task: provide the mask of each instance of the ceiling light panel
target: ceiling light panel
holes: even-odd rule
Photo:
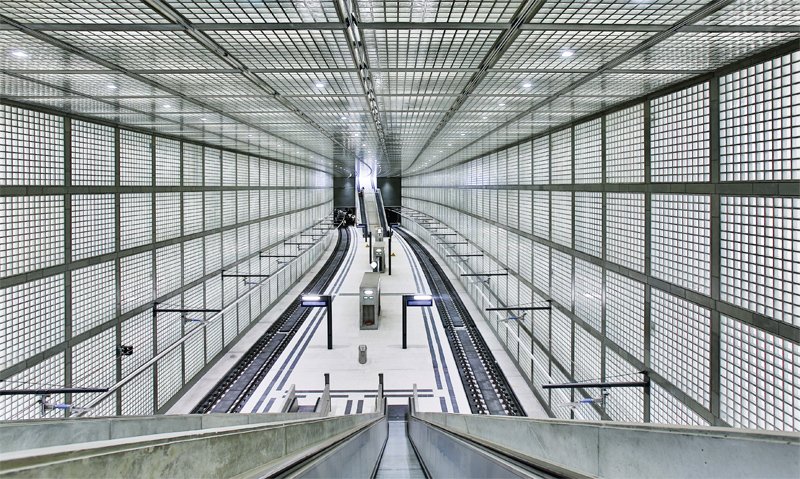
[[[552,0],[546,2],[533,19],[531,23],[570,24],[617,24],[668,25],[676,22],[708,3],[707,0],[617,0],[613,1],[603,0]]]
[[[392,110],[399,111],[406,110],[429,111],[446,111],[450,108],[457,95],[446,96],[442,95],[393,95],[381,97],[385,110]]]
[[[441,2],[430,0],[414,0],[394,1],[372,0],[357,0],[358,6],[362,22],[500,22],[504,23],[510,21],[522,2],[516,1]]]
[[[86,60],[81,57],[55,47],[17,31],[6,30],[0,30],[0,67],[4,70],[85,70],[97,71],[106,69],[93,62]],[[16,52],[23,52],[25,56],[15,55]]]
[[[179,0],[169,0],[165,2],[174,8],[191,22],[200,23],[275,23],[298,22],[325,22],[338,21],[333,0],[263,1],[226,1],[214,0],[210,1],[196,0],[189,1]]]
[[[318,96],[341,95],[358,95],[363,96],[363,90],[358,75],[355,71],[351,73],[345,72],[328,72],[298,71],[297,72],[263,73],[256,74],[283,96]],[[324,86],[316,87],[317,83]]]
[[[81,31],[65,32],[57,31],[49,34],[82,50],[127,69],[143,70],[152,69],[179,69],[224,68],[228,66],[183,32],[145,31]]]
[[[145,77],[192,97],[226,96],[231,95],[265,96],[269,93],[238,73],[176,73],[171,72],[166,74],[146,74]]]
[[[508,96],[504,97],[499,97],[480,95],[471,95],[464,103],[461,109],[466,111],[479,112],[518,112],[523,111],[533,104],[535,100],[523,96],[519,97]]]
[[[144,83],[134,80],[119,74],[109,73],[45,73],[33,72],[24,74],[28,78],[43,82],[79,93],[99,98],[112,99],[119,97],[157,97],[172,96],[167,93]]]
[[[20,78],[0,71],[0,85],[4,98],[25,101],[28,99],[40,97],[42,98],[51,97],[59,98],[66,96],[64,92],[52,86],[31,81],[26,77]]]
[[[618,69],[638,69],[654,71],[661,70],[692,70],[705,71],[719,68],[737,59],[800,37],[799,33],[747,32],[679,32],[620,65]]]
[[[534,96],[551,95],[586,75],[582,73],[527,73],[521,72],[507,73],[490,70],[474,91],[475,95],[501,95]],[[531,85],[524,88],[525,83]]]
[[[343,31],[312,30],[297,31],[281,30],[269,30],[255,31],[226,31],[206,32],[210,37],[231,54],[250,68],[259,69],[288,69],[352,68],[352,57],[347,45],[347,40]]]
[[[795,26],[800,25],[800,3],[796,0],[739,0],[734,3],[721,9],[696,23],[699,25],[726,25],[730,26],[749,25]]]
[[[167,21],[142,2],[132,2],[121,0],[105,0],[83,1],[78,2],[70,0],[34,0],[21,2],[4,1],[0,3],[0,15],[7,16],[24,23],[55,23],[78,24],[111,24],[134,23],[163,23]]]
[[[429,72],[410,71],[404,72],[392,72],[382,73],[385,79],[375,89],[377,94],[411,95],[432,94],[457,94],[461,92],[471,76],[471,72],[441,72],[437,71]]]
[[[612,73],[603,74],[580,86],[571,91],[572,95],[611,96],[621,97],[626,96],[630,98],[643,95],[651,91],[661,88],[678,81],[692,77],[692,74],[674,74],[670,73],[658,74],[640,74]]]
[[[500,31],[476,30],[364,30],[364,36],[371,67],[380,69],[393,68],[477,68],[499,35]]]
[[[541,69],[595,69],[629,50],[654,34],[653,32],[585,31],[522,31],[508,51],[496,64],[494,68]],[[571,56],[562,56],[565,51],[574,52]]]

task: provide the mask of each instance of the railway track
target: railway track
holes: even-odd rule
[[[408,243],[417,258],[430,287],[449,342],[455,358],[458,371],[466,390],[471,412],[477,414],[524,416],[524,411],[490,350],[483,339],[474,322],[451,282],[431,254],[413,237],[400,226],[393,229]]]
[[[192,413],[232,413],[239,412],[269,371],[311,312],[310,308],[301,308],[298,301],[293,301],[291,306],[280,316],[237,363],[215,386],[192,411]],[[351,236],[348,228],[339,228],[339,234],[335,249],[322,268],[305,289],[306,293],[322,293],[331,282],[346,256],[350,246]]]

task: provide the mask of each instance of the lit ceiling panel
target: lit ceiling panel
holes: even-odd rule
[[[702,20],[696,23],[700,25],[715,25],[738,26],[750,25],[765,26],[800,26],[800,2],[793,0],[739,0]]]
[[[27,23],[46,23],[91,24],[96,25],[105,24],[145,23],[163,23],[167,21],[141,1],[111,0],[75,1],[69,0],[34,0],[21,2],[5,1],[0,2],[0,15],[7,16],[17,21]]]
[[[533,19],[532,23],[563,24],[615,24],[638,25],[668,25],[676,22],[708,3],[706,0],[548,0]]]
[[[519,1],[506,1],[448,2],[409,0],[401,1],[366,0],[357,0],[362,22],[476,22],[505,23],[510,21],[516,11],[523,2]]]
[[[390,68],[425,68],[430,69],[453,68],[477,68],[499,35],[499,31],[479,30],[366,30],[364,35],[371,67],[383,69]]]
[[[578,69],[596,69],[632,48],[653,35],[652,32],[586,31],[523,31],[512,46],[495,66],[500,69],[505,68],[563,70]]]
[[[286,30],[238,31],[226,31],[208,32],[209,37],[249,68],[258,69],[289,69],[352,68],[352,59],[343,31],[315,30],[296,31]]]
[[[259,1],[225,0],[198,1],[168,0],[166,2],[192,23],[266,23],[317,22],[325,22],[338,21],[333,1],[321,0],[282,0],[265,2]]]
[[[794,38],[800,38],[800,33],[734,32],[680,32],[619,66],[620,69],[665,70],[679,69],[708,71],[719,68],[743,56],[761,51],[788,41]]]

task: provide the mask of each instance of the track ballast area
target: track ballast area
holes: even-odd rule
[[[421,245],[414,237],[400,227],[393,228],[408,244],[416,256],[430,287],[449,342],[455,358],[459,374],[466,389],[468,400],[472,414],[524,416],[524,411],[490,350],[483,339],[474,322],[451,282],[428,250]]]
[[[192,413],[218,413],[239,412],[269,371],[311,312],[310,308],[301,308],[298,301],[294,301],[267,331],[217,384],[192,411]],[[307,293],[322,294],[328,286],[343,262],[350,246],[351,236],[348,228],[340,228],[337,243],[334,251],[319,272],[312,280],[304,291]]]

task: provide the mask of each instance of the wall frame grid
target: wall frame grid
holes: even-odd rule
[[[151,316],[154,301],[176,308],[222,308],[261,286],[221,280],[220,270],[273,275],[262,282],[264,292],[237,309],[220,337],[219,349],[206,347],[213,339],[183,343],[170,357],[153,364],[151,382],[139,378],[95,407],[92,414],[149,413],[162,412],[205,366],[226,350],[324,253],[330,234],[310,248],[297,251],[283,242],[327,221],[332,207],[331,175],[319,169],[139,130],[3,100],[0,105],[3,127],[0,137],[0,194],[5,224],[0,252],[5,266],[0,277],[0,306],[3,319],[0,376],[8,387],[112,386],[132,370],[123,364],[135,357],[117,357],[116,347],[134,341],[134,353],[155,355],[194,328],[180,317],[141,321],[142,315]],[[27,419],[40,417],[33,398],[5,396],[0,403],[1,419]],[[262,251],[289,252],[300,256],[282,267],[259,257]],[[53,398],[80,406],[93,399],[93,394]],[[123,184],[123,163],[127,161],[138,172]],[[222,165],[222,152],[236,160],[226,171]],[[27,324],[40,332],[26,339]],[[221,217],[222,210],[231,212],[223,223]]]
[[[431,172],[403,178],[403,207],[426,213],[469,240],[469,249],[477,250],[531,291],[531,296],[519,299],[500,282],[482,282],[481,291],[466,283],[465,287],[477,302],[524,304],[536,298],[552,300],[553,310],[571,321],[573,356],[553,355],[552,324],[543,338],[521,323],[518,330],[531,336],[524,339],[547,356],[553,382],[557,377],[575,381],[575,363],[598,359],[603,379],[609,376],[606,352],[613,354],[615,372],[624,364],[633,372],[648,369],[661,401],[645,395],[631,403],[629,398],[606,411],[592,410],[614,420],[638,417],[679,423],[703,421],[711,425],[797,430],[800,406],[784,398],[795,395],[800,382],[800,295],[796,293],[800,247],[794,239],[800,230],[800,162],[791,156],[774,164],[773,156],[750,154],[747,160],[721,153],[721,128],[737,128],[731,112],[741,104],[749,106],[744,124],[751,125],[747,152],[776,147],[760,138],[768,139],[772,128],[784,128],[783,137],[795,135],[800,121],[796,96],[775,105],[750,100],[736,104],[737,90],[765,92],[759,99],[770,99],[771,78],[782,77],[775,89],[800,82],[800,53],[796,42],[738,63],[489,152],[477,158]],[[565,129],[572,129],[572,182],[540,180],[525,184],[490,182],[483,158],[506,157],[509,179],[531,170],[531,157],[511,157],[503,152],[532,147],[532,157],[546,163],[553,154],[551,134],[563,135]],[[642,176],[626,182],[612,182],[607,176],[608,116],[639,105],[641,126],[640,157],[629,157],[641,167]],[[748,377],[732,366],[738,359],[734,348],[743,330],[753,337],[764,335],[782,343],[782,366],[759,370]],[[542,283],[532,271],[538,268],[557,278],[566,265],[563,254],[570,259],[573,272],[599,267],[602,279],[597,292],[582,286],[581,310],[564,295],[563,281]],[[529,202],[515,209],[520,218],[509,219],[491,209],[497,206],[486,201],[495,191],[513,193]],[[639,247],[642,261],[628,265],[627,258],[607,255],[614,221],[623,221],[615,235],[626,242],[620,252]],[[517,365],[550,415],[564,416],[547,394],[542,394],[529,364]],[[741,389],[758,377],[775,388],[772,405]],[[577,347],[577,328],[582,336],[601,341],[600,358],[586,358]],[[680,147],[671,152],[663,144],[664,125],[679,125]],[[686,374],[709,381],[700,390],[678,379],[675,370],[663,367],[666,360]],[[531,254],[531,260],[512,259],[503,250],[502,236],[511,244],[531,244],[534,248],[518,248],[521,255]],[[763,115],[781,115],[783,123],[758,123],[755,118],[772,107],[782,111]],[[632,349],[626,338],[632,326],[642,330],[641,349]],[[600,150],[586,141],[596,142],[583,126],[599,120]],[[746,171],[744,178],[721,178],[721,164]],[[499,314],[484,315],[504,343]],[[587,231],[596,231],[601,247],[586,247]],[[640,231],[629,226],[631,211],[643,219]],[[600,310],[600,329],[582,314]],[[516,341],[508,352],[517,361],[524,361]],[[632,286],[640,288],[635,299],[621,300]],[[615,162],[617,171],[629,171],[622,155]],[[584,279],[573,274],[570,296]],[[572,195],[571,219],[566,216],[566,195]],[[414,232],[433,245],[420,226],[413,226]],[[754,177],[760,167],[777,174]],[[559,170],[569,170],[559,152]],[[601,175],[586,173],[599,163]],[[624,318],[623,329],[608,322]],[[609,209],[616,207],[623,215],[609,216]],[[721,83],[728,85],[725,99],[720,94]],[[639,198],[636,202],[619,202],[630,195]],[[684,343],[679,334],[689,334],[692,340]],[[621,130],[615,146],[626,140]],[[545,256],[534,254],[536,248],[548,252]],[[617,302],[613,318],[608,306]],[[587,310],[586,301],[600,304]]]

